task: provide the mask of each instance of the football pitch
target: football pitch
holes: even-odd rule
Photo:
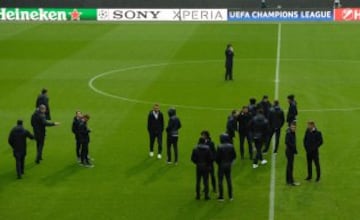
[[[206,219],[231,220],[235,219],[264,220],[356,219],[360,218],[358,207],[360,170],[359,155],[360,138],[358,130],[360,106],[359,100],[360,76],[360,25],[353,23],[285,23],[251,24],[149,23],[86,23],[0,23],[0,219]],[[285,97],[295,93],[299,110],[297,137],[299,155],[295,159],[294,178],[302,184],[298,188],[285,185],[284,127],[278,156],[266,155],[270,163],[253,170],[251,160],[239,160],[239,136],[234,140],[238,158],[233,168],[234,201],[218,202],[214,193],[209,201],[195,201],[195,167],[190,161],[191,152],[197,141],[201,130],[208,129],[216,143],[220,134],[225,130],[226,119],[232,109],[240,109],[252,96],[258,99],[267,94],[272,101],[276,95],[285,111],[288,106]],[[35,143],[29,141],[25,172],[23,180],[16,180],[15,162],[7,142],[8,133],[19,117],[25,120],[25,127],[31,130],[30,117],[34,110],[35,99],[43,87],[48,88],[53,119],[62,123],[59,127],[48,128],[43,163],[35,165]],[[156,101],[165,114],[170,106],[175,106],[183,125],[179,141],[179,165],[165,164],[165,150],[162,161],[148,157],[148,136],[146,128],[147,115]],[[322,178],[319,183],[303,181],[306,176],[306,160],[302,140],[308,119],[315,120],[324,137],[324,143],[320,151],[320,162],[322,166]],[[72,118],[77,108],[91,115],[89,126],[91,131],[90,155],[95,158],[93,169],[81,168],[76,161],[74,137],[71,132]],[[224,49],[230,41],[235,49],[234,82],[224,82]]]

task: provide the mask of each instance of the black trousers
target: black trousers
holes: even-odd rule
[[[89,147],[89,142],[80,142],[81,152],[81,163],[84,164],[90,164],[89,161],[88,157]]]
[[[280,137],[281,133],[281,129],[279,128],[274,128],[276,129],[272,129],[269,133],[266,141],[266,146],[264,150],[264,152],[267,152],[269,150],[271,143],[272,138],[275,133],[275,146],[274,153],[277,153],[278,150]]]
[[[24,169],[25,157],[25,153],[20,153],[14,152],[14,156],[16,161],[16,170],[18,178],[20,178],[24,173]]]
[[[232,187],[231,172],[231,166],[221,166],[220,164],[218,172],[219,190],[219,197],[222,198],[223,198],[223,180],[224,176],[225,176],[227,184],[228,192],[229,199],[233,197]]]
[[[77,158],[81,158],[81,145],[80,141],[78,137],[75,137],[76,145],[76,156]]]
[[[225,80],[233,80],[233,73],[232,69],[233,69],[232,65],[227,65],[226,67],[225,76]]]
[[[210,167],[210,168],[209,172],[211,181],[212,189],[215,193],[216,191],[216,184],[215,169],[213,162]]]
[[[286,151],[287,162],[286,175],[286,182],[287,184],[291,184],[294,183],[293,171],[294,165],[294,153],[290,152],[287,149]]]
[[[172,136],[168,136],[167,139],[167,161],[170,162],[171,162],[171,148],[172,146],[174,150],[175,162],[175,163],[178,162],[178,137]]]
[[[202,178],[204,187],[205,198],[208,198],[209,196],[209,169],[206,167],[197,166],[196,171],[196,197],[199,198],[200,198],[200,194],[201,190],[200,191],[201,180]]]
[[[317,175],[317,179],[320,179],[321,173],[319,157],[319,152],[317,149],[316,151],[308,152],[307,153],[307,163],[308,175],[307,177],[311,179],[312,177],[312,163],[314,160],[314,162],[316,169]]]
[[[154,144],[156,139],[157,139],[158,145],[158,154],[161,154],[162,152],[162,134],[161,132],[155,133],[150,132],[149,134],[150,138],[150,152],[153,152],[154,150]]]
[[[42,160],[42,156],[45,140],[45,136],[43,135],[36,135],[35,138],[36,136],[35,140],[36,138],[37,153],[35,162],[38,163]]]
[[[253,161],[254,164],[258,164],[259,159],[261,162],[263,159],[262,155],[262,151],[263,139],[261,138],[257,138],[255,139],[254,140],[255,145],[256,151],[257,149],[256,155],[254,159],[254,163]]]
[[[250,159],[253,159],[253,152],[252,145],[252,141],[250,133],[240,133],[239,131],[240,145],[240,150],[241,158],[244,158],[244,148],[245,138],[247,141],[249,149],[249,153]]]

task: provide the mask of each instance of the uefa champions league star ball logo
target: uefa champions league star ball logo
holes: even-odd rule
[[[107,20],[109,17],[109,11],[105,9],[102,9],[98,10],[98,16],[99,20]]]

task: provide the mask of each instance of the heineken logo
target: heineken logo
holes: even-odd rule
[[[47,8],[0,8],[0,21],[69,21],[67,20],[75,21],[81,21],[83,16],[85,20],[96,20],[96,9],[73,9],[65,8],[61,9]]]

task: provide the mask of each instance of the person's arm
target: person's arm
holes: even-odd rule
[[[180,119],[178,119],[178,130],[181,129],[182,125]]]
[[[193,149],[191,157],[191,161],[195,164],[197,163],[197,158],[196,149]]]
[[[281,113],[280,118],[281,116],[280,120],[281,118],[280,128],[283,127],[283,126],[285,122],[285,118],[284,111],[281,111]]]
[[[151,114],[149,114],[148,117],[147,124],[147,128],[148,132],[151,132]]]
[[[317,134],[318,132],[318,138],[317,136],[318,141],[317,145],[318,149],[323,143],[323,140],[322,133],[318,131]]]
[[[234,148],[232,148],[232,163],[236,158],[236,152]]]
[[[8,140],[9,145],[13,148],[14,141],[13,132],[11,131],[9,135]]]
[[[165,127],[164,122],[164,117],[162,113],[159,113],[159,118],[160,116],[159,120],[160,118],[161,128],[161,132],[165,131],[164,130],[164,125]]]
[[[27,137],[32,140],[34,139],[34,136],[27,130],[25,130],[26,134],[26,138]]]

